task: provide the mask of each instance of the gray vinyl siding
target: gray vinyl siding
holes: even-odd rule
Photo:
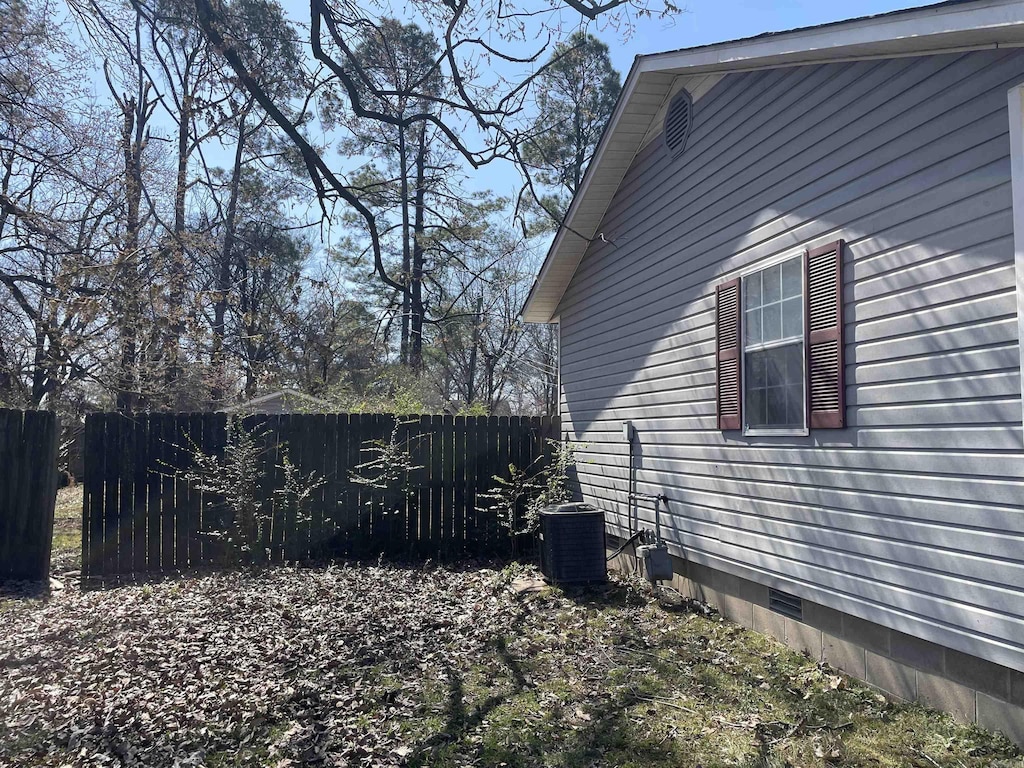
[[[670,502],[661,522],[675,554],[1024,671],[1024,463],[1006,90],[1024,80],[1024,52],[1013,49],[799,67],[727,75],[697,102],[687,150],[672,161],[658,138],[642,149],[619,188],[599,230],[560,303],[562,426],[577,442],[579,482],[585,498],[608,510],[611,530],[626,533],[630,514],[652,523],[650,506],[627,507],[627,450],[620,423],[630,418],[638,431],[636,490],[666,494]],[[847,429],[813,431],[806,437],[747,437],[716,429],[714,286],[779,256],[839,238],[848,242],[844,272]]]

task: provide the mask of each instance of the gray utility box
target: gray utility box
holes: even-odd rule
[[[649,545],[643,545],[636,548],[637,556],[642,561],[644,573],[648,580],[655,581],[671,580],[673,576],[673,571],[671,559],[665,543]]]
[[[604,512],[584,503],[548,505],[540,514],[540,568],[547,580],[553,583],[586,583],[603,582],[607,580]]]

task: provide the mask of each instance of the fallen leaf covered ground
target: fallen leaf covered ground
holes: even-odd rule
[[[645,766],[1024,766],[1024,760],[1008,742],[919,707],[889,703],[874,692],[765,638],[690,606],[666,605],[632,583],[616,582],[605,588],[514,595],[508,584],[523,569],[339,564],[315,568],[239,571],[88,591],[71,584],[45,598],[0,596],[0,766],[269,766]]]

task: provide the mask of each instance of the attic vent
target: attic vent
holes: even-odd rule
[[[769,608],[773,611],[802,622],[802,599],[796,596],[769,587]]]
[[[684,88],[673,97],[666,114],[664,125],[664,140],[666,146],[673,157],[677,157],[683,152],[689,135],[692,122],[692,99],[689,93]]]

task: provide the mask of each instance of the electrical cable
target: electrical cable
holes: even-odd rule
[[[632,543],[644,535],[644,531],[638,531],[632,535],[611,555],[607,557],[606,562],[609,562],[618,556]]]

